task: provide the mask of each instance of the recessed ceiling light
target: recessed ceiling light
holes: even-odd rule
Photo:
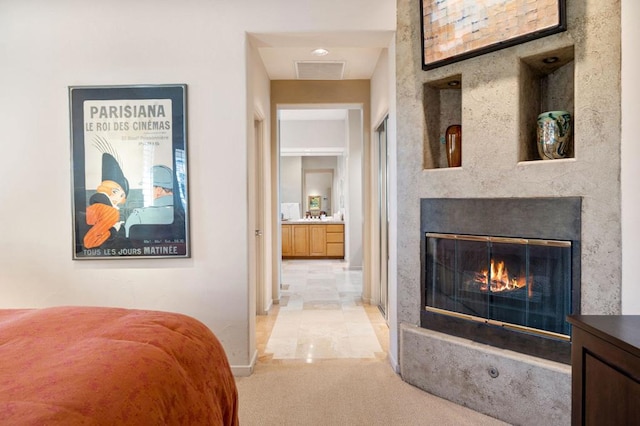
[[[543,59],[543,62],[547,64],[551,64],[556,62],[559,61],[559,58],[554,56],[550,57],[547,57]]]
[[[458,86],[460,83],[461,82],[457,80],[453,80],[446,83],[450,86]]]
[[[330,52],[326,49],[322,48],[317,48],[312,51],[311,54],[315,56],[325,56]]]

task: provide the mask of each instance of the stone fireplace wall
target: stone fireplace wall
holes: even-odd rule
[[[420,198],[582,197],[581,282],[581,313],[586,314],[619,314],[621,302],[620,155],[620,3],[595,0],[567,1],[567,31],[428,71],[421,69],[420,17],[419,2],[414,0],[398,0],[398,20],[396,54],[397,89],[398,251],[398,313],[401,374],[405,380],[428,391],[512,423],[568,424],[570,416],[570,370],[567,366],[497,349],[419,328],[420,316]],[[539,111],[532,111],[528,98],[532,93],[522,81],[532,72],[523,64],[523,58],[535,58],[549,52],[572,52],[573,91],[569,106],[574,111],[574,156],[569,159],[531,162],[530,153],[523,153],[523,121],[536,116]],[[431,82],[443,81],[453,76],[462,79],[459,110],[462,127],[462,168],[431,167],[440,163],[428,142],[435,114],[442,114],[446,106],[431,108],[432,94],[424,91]],[[496,379],[486,375],[492,367],[501,372]],[[540,396],[523,400],[518,393]],[[496,409],[497,399],[505,408]],[[510,397],[504,386],[515,392]]]

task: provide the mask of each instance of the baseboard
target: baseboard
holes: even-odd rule
[[[245,377],[249,376],[253,373],[258,357],[258,352],[256,349],[252,357],[249,365],[231,365],[231,369],[234,376],[239,377]]]
[[[400,375],[400,366],[396,358],[388,351],[387,353],[387,357],[391,366],[393,370],[396,374]]]

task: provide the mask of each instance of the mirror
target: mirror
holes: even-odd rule
[[[309,212],[312,217],[319,217],[322,211],[328,216],[332,215],[332,209],[331,205],[333,182],[333,169],[308,169],[304,171],[304,182],[303,186],[304,194],[304,198],[306,201],[306,212]]]

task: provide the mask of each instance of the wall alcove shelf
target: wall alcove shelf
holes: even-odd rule
[[[563,48],[538,54],[520,59],[520,110],[519,114],[520,130],[519,161],[532,161],[541,160],[537,147],[537,118],[542,112],[556,110],[564,110],[571,113],[573,124],[577,121],[574,112],[574,46],[569,46]],[[574,150],[571,150],[567,158],[574,158]],[[573,135],[574,140],[576,135],[574,130]]]
[[[423,152],[423,169],[429,169],[444,168],[448,167],[446,152],[445,133],[448,126],[456,124],[461,125],[462,113],[462,76],[458,74],[423,84],[423,103],[429,107],[424,109],[426,128],[425,142]]]

